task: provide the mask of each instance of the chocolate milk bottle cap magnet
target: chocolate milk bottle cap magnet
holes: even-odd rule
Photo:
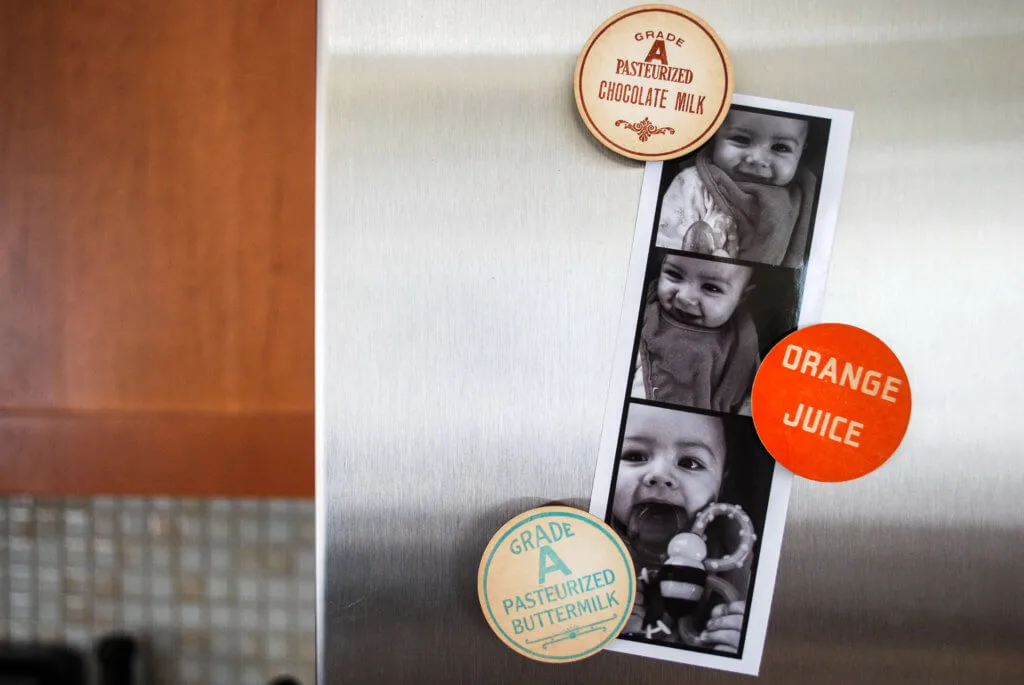
[[[584,123],[599,141],[613,151],[635,160],[654,161],[676,158],[693,151],[708,141],[724,120],[731,103],[734,87],[732,63],[724,42],[704,20],[690,12],[674,6],[651,4],[627,9],[608,19],[591,35],[578,58],[574,78],[575,99]]]

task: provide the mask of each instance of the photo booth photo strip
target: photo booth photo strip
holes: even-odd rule
[[[607,649],[745,674],[759,671],[777,569],[792,476],[772,459],[759,439],[749,414],[753,375],[775,343],[796,328],[819,321],[851,136],[853,114],[840,110],[737,95],[720,129],[707,143],[686,157],[646,164],[590,510],[612,526],[628,546],[637,580],[636,598],[627,625]]]

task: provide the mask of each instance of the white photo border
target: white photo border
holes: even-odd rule
[[[613,373],[605,415],[590,506],[591,513],[605,520],[608,513],[625,403],[629,402],[629,387],[637,322],[648,264],[663,166],[662,162],[646,163],[612,369]],[[688,649],[618,638],[609,644],[608,650],[756,676],[760,669],[780,554],[793,474],[776,463],[770,490],[756,574],[748,608],[747,623],[742,656],[722,656]],[[734,95],[732,104],[776,112],[822,118],[831,122],[809,252],[804,266],[805,272],[798,322],[798,328],[820,321],[828,272],[852,133],[853,112],[752,96]]]

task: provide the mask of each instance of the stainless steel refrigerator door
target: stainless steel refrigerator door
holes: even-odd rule
[[[318,170],[318,385],[320,560],[320,667],[323,683],[524,683],[745,682],[745,678],[610,653],[562,667],[534,664],[500,645],[481,617],[474,586],[479,554],[500,523],[526,508],[556,499],[586,505],[590,492],[643,167],[605,152],[579,122],[570,87],[575,58],[593,27],[627,4],[601,0],[413,3],[406,0],[322,0]],[[707,19],[729,43],[736,67],[738,92],[855,110],[854,134],[825,305],[825,320],[852,322],[881,336],[900,354],[914,388],[914,413],[905,443],[890,464],[860,481],[836,486],[796,482],[761,674],[764,683],[1019,683],[1024,681],[1024,474],[1019,457],[1024,287],[1024,164],[1024,2],[990,0],[930,3],[854,0],[834,3],[693,1],[686,6]]]

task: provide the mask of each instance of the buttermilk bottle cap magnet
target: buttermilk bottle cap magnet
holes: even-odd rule
[[[510,648],[531,659],[554,663],[570,662],[594,655],[620,634],[633,608],[635,589],[634,569],[628,550],[610,526],[588,513],[563,506],[549,506],[528,511],[510,520],[495,533],[482,557],[478,575],[478,594],[485,619],[498,637]]]
[[[648,161],[671,159],[687,154],[705,143],[723,122],[731,103],[734,87],[732,64],[725,44],[707,23],[692,13],[674,6],[651,4],[624,10],[605,21],[589,38],[577,61],[574,79],[575,100],[586,125],[599,141],[615,152],[634,159]]]

